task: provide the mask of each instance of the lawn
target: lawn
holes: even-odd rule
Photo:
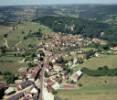
[[[82,83],[82,87],[79,87],[79,89],[71,90],[61,90],[57,93],[57,97],[58,96],[62,98],[62,100],[116,100],[117,96],[116,94],[117,92],[117,77],[93,77],[83,76],[79,82],[81,85]]]
[[[117,68],[117,55],[101,55],[101,56],[96,58],[96,57],[91,58],[83,63],[83,64],[78,65],[78,67],[86,67],[90,69],[97,69],[98,67],[107,66],[110,68]]]

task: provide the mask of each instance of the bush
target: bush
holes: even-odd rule
[[[54,95],[58,93],[56,90],[53,90],[52,92]]]
[[[84,85],[81,83],[79,83],[78,86],[81,87]]]
[[[23,39],[26,40],[27,40],[27,36],[24,36]]]
[[[4,46],[3,46],[1,47],[0,48],[1,54],[6,54],[7,50],[8,49]]]
[[[25,34],[24,30],[23,32],[22,30],[22,34]]]
[[[45,77],[47,77],[48,79],[49,76],[47,72],[45,72]]]
[[[36,64],[29,62],[28,65],[29,68],[35,67],[36,65]]]
[[[4,38],[7,38],[8,36],[8,34],[4,34]]]
[[[14,83],[15,79],[16,79],[15,75],[9,72],[5,72],[4,74],[4,78],[8,84],[13,83]]]

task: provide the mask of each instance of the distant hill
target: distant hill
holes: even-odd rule
[[[95,20],[108,22],[108,20],[112,19],[117,22],[116,20],[117,14],[117,5],[33,5],[31,6],[6,6],[2,7],[1,5],[0,10],[0,20],[1,24],[3,22],[15,21],[22,20],[31,20],[39,17],[46,16],[59,16],[79,18],[79,17],[84,19]]]

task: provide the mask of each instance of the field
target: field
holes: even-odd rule
[[[62,98],[62,100],[116,100],[117,96],[116,93],[117,95],[117,77],[91,77],[84,75],[78,83],[78,84],[82,84],[82,87],[77,88],[79,89],[69,90],[61,90],[57,93],[57,97],[58,96]],[[90,69],[95,69],[101,66],[105,66],[106,65],[110,67],[108,68],[117,68],[117,63],[116,58],[117,60],[117,55],[102,55],[98,58],[94,57],[88,60],[82,64],[78,65],[78,68],[86,67]]]
[[[11,32],[11,26],[4,26],[0,25],[0,46],[2,46],[3,45],[5,41],[4,40],[3,35],[7,33],[9,34],[7,38],[8,44],[10,48],[14,47],[14,46],[20,42],[22,42],[18,45],[19,49],[20,47],[23,48],[27,49],[29,44],[34,45],[38,45],[39,41],[38,38],[32,37],[25,40],[23,39],[25,35],[26,36],[29,32],[31,30],[32,32],[36,32],[40,29],[42,29],[42,31],[44,34],[53,31],[47,27],[44,26],[39,24],[40,23],[27,22],[23,22],[23,23],[16,25],[16,30],[12,30]],[[20,61],[24,58],[19,57],[15,57],[12,53],[14,52],[8,52],[8,55],[0,56],[0,71],[3,72],[9,71],[10,72],[16,73],[19,68],[23,66],[25,65],[19,63],[19,61]],[[24,34],[22,34],[22,31],[24,31]]]
[[[4,26],[0,26],[0,44],[1,46],[3,42],[4,44],[3,34],[9,33],[7,34],[9,34],[7,40],[8,40],[8,44],[11,46],[15,46],[13,45],[17,43],[20,41],[22,41],[23,46],[28,45],[28,44],[34,42],[32,43],[37,43],[37,39],[32,38],[28,39],[26,40],[28,41],[23,41],[23,37],[27,35],[28,34],[29,34],[30,29],[32,32],[36,32],[40,29],[42,29],[43,33],[46,33],[51,32],[51,28],[50,30],[49,28],[39,24],[40,23],[27,22],[23,22],[23,23],[16,25],[16,29],[15,30],[11,30],[11,26],[8,27]],[[24,34],[21,33],[24,32]]]
[[[97,69],[99,67],[108,66],[110,68],[117,68],[117,62],[116,58],[117,60],[117,55],[100,55],[102,56],[95,58],[97,57],[94,57],[86,61],[82,64],[78,65],[78,67],[86,67],[90,69]]]
[[[81,86],[83,87],[79,87],[79,89],[71,90],[61,90],[57,93],[57,97],[58,96],[62,98],[62,100],[116,100],[117,96],[116,93],[117,95],[117,77],[93,77],[83,76],[83,78],[78,82],[83,85]]]
[[[3,72],[9,72],[16,73],[18,69],[19,68],[23,66],[24,65],[19,63],[19,61],[23,58],[18,57],[8,56],[2,56],[4,57],[0,57],[0,62],[1,60],[0,64],[0,68],[1,70],[0,71]]]

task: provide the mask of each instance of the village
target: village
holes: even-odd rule
[[[6,85],[3,85],[4,89],[5,90],[3,94],[5,94],[3,98],[6,100],[54,100],[54,94],[57,90],[64,89],[77,89],[80,87],[78,83],[83,74],[82,68],[77,68],[77,65],[82,63],[91,57],[98,57],[102,54],[99,53],[97,49],[88,50],[88,51],[83,49],[93,44],[104,45],[105,45],[109,42],[99,39],[95,38],[91,39],[89,38],[85,38],[80,35],[74,35],[68,34],[70,35],[65,35],[61,33],[52,33],[48,35],[43,35],[42,40],[37,46],[37,50],[34,57],[32,61],[30,62],[34,64],[34,66],[32,67],[22,67],[17,71],[18,73],[18,77],[16,81],[15,79],[15,84],[10,86]],[[22,63],[26,63],[30,61],[25,61],[25,59],[19,62]],[[20,52],[21,54],[20,48],[17,48],[19,54]],[[112,47],[111,50],[113,49]]]
[[[80,1],[76,0],[63,0],[59,1],[53,0],[10,0],[1,0],[0,3],[0,100],[116,100],[117,96],[117,10],[117,6],[114,0],[97,1],[93,0],[84,0]]]

